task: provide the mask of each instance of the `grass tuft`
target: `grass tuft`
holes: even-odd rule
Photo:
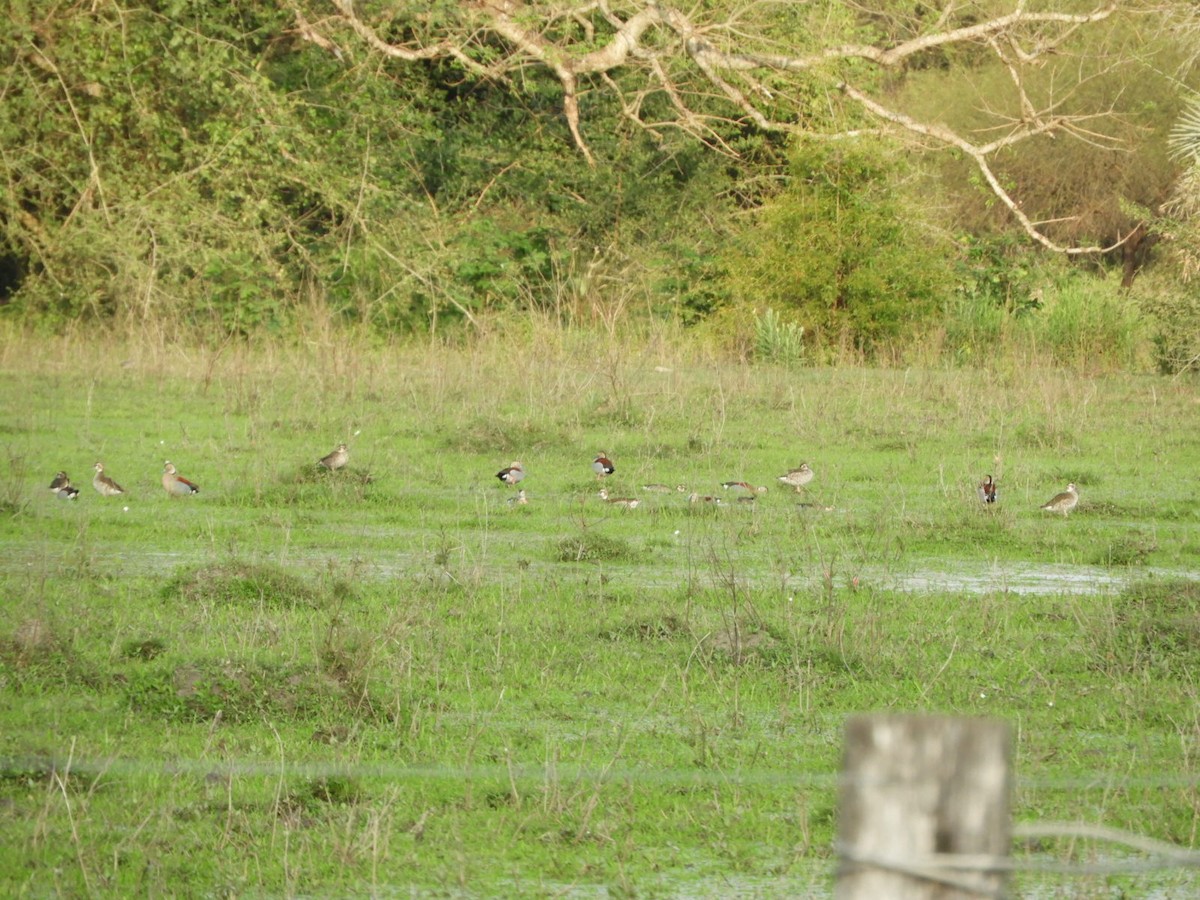
[[[632,560],[638,555],[631,543],[621,539],[590,533],[563,538],[554,545],[554,558],[561,562],[594,562]]]
[[[158,666],[129,673],[125,686],[125,699],[130,708],[138,713],[176,722],[221,721],[232,723],[328,716],[332,710],[358,708],[357,697],[349,698],[343,686],[314,667],[301,664],[263,663],[245,659],[187,661],[175,666]]]
[[[277,566],[243,561],[188,568],[176,575],[163,589],[163,598],[189,604],[220,605],[254,604],[269,608],[292,608],[297,607],[318,608],[326,605],[331,598],[310,585],[305,580]]]

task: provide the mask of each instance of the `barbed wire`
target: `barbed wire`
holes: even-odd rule
[[[152,760],[124,757],[79,758],[72,753],[69,757],[30,754],[0,757],[0,777],[48,777],[58,790],[70,775],[96,777],[148,774],[193,776],[206,783],[224,783],[235,777],[356,778],[406,780],[500,781],[509,785],[520,783],[592,782],[596,784],[729,785],[806,787],[833,790],[848,783],[868,783],[878,779],[849,777],[843,773],[788,773],[754,770],[713,768],[698,770],[628,767],[592,767],[567,764],[534,765],[506,763],[414,766],[382,763],[213,758]],[[1048,839],[1115,844],[1142,855],[1075,862],[1044,858],[1031,852],[1013,856],[936,853],[902,859],[859,851],[841,842],[835,845],[842,872],[862,866],[933,882],[981,897],[1002,897],[1006,893],[993,885],[997,876],[1017,873],[1074,876],[1137,875],[1174,870],[1200,869],[1200,851],[1104,825],[1050,821],[1015,823],[1011,836],[1016,849],[1024,842]],[[1145,788],[1200,787],[1200,774],[1127,777],[1086,776],[1049,779],[1015,779],[1015,789],[1097,789],[1128,788],[1132,781]]]
[[[180,758],[146,759],[126,757],[63,757],[50,754],[0,755],[0,775],[59,771],[86,774],[210,774],[216,771],[247,777],[277,777],[282,769],[297,777],[355,777],[407,780],[518,778],[523,781],[580,780],[609,783],[642,783],[675,786],[688,783],[807,787],[833,789],[845,783],[878,784],[878,778],[849,776],[834,772],[786,772],[709,764],[703,768],[624,767],[562,763],[538,764],[507,762],[423,765],[377,762],[321,760],[280,760],[276,758],[233,758],[216,755],[196,759]],[[1134,776],[1095,774],[1090,775],[1014,777],[1014,791],[1146,789],[1200,789],[1200,772],[1192,774],[1153,774]]]

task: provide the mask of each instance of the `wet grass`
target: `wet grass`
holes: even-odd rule
[[[707,896],[820,894],[829,884],[842,721],[853,711],[921,710],[1002,716],[1017,730],[1018,820],[1084,819],[1193,847],[1200,820],[1196,667],[1200,657],[1194,429],[1200,397],[1194,382],[1039,371],[770,370],[716,362],[671,345],[619,356],[557,335],[518,348],[500,339],[464,350],[406,348],[230,351],[214,361],[202,351],[134,346],[101,356],[79,347],[0,350],[0,404],[10,412],[0,476],[0,540],[0,893],[119,896],[155,893]],[[1084,593],[1005,593],[1003,572],[1041,566],[1111,575],[1120,586]],[[992,587],[914,591],[897,586],[905,572],[1000,572]],[[588,463],[603,448],[618,464],[609,491],[643,500],[635,511],[603,504]],[[1070,896],[1146,891],[1148,882],[1130,876],[1057,887]],[[157,479],[167,457],[202,488],[198,497],[168,498]],[[529,504],[517,506],[493,474],[515,458],[526,464]],[[1037,510],[1070,479],[1080,485],[1081,505],[1066,519]],[[774,477],[806,460],[818,476],[802,494],[778,489]],[[716,506],[640,490],[644,483],[680,484],[726,501]],[[86,482],[97,458],[129,491],[103,499]],[[343,439],[352,447],[347,470],[324,473],[314,462]],[[68,504],[44,488],[65,467],[84,493]],[[727,479],[772,486],[749,504],[720,489]],[[973,486],[989,471],[1001,484],[995,508],[979,505]],[[1068,857],[1078,848],[1051,842],[1036,849]]]

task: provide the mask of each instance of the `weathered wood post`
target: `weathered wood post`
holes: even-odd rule
[[[839,868],[834,896],[840,900],[876,900],[896,898],[922,900],[1003,896],[1007,882],[1005,866],[1011,845],[1011,732],[1007,723],[988,719],[889,714],[853,716],[846,722],[843,764],[839,789]]]

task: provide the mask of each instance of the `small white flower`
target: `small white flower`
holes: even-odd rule
[[[978,695],[980,699],[986,699],[987,694],[982,692]]]
[[[124,506],[123,509],[123,511],[127,512],[129,511],[129,507],[128,506]]]

